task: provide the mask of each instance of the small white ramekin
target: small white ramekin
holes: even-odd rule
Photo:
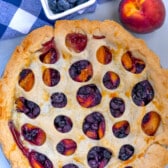
[[[86,2],[82,4],[67,10],[63,12],[54,14],[50,9],[48,4],[48,0],[41,0],[41,3],[45,13],[48,19],[53,20],[55,20],[69,15],[79,11],[92,5],[97,1],[95,0],[89,0]]]

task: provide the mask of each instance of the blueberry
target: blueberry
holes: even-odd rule
[[[56,0],[48,0],[48,4],[51,10],[55,10],[56,6],[57,8],[57,4]]]
[[[103,115],[99,112],[94,112],[86,116],[85,120],[84,118],[83,127],[83,131],[87,137],[91,138],[92,139],[98,140],[102,138],[104,136],[105,132],[105,120]]]
[[[69,73],[71,77],[74,81],[81,82],[85,82],[89,80],[92,76],[93,74],[93,70],[92,65],[89,61],[85,60],[80,60],[72,64],[69,70]]]
[[[125,104],[124,100],[118,97],[113,97],[111,100],[109,105],[110,109],[111,115],[116,118],[122,116],[125,110]]]
[[[50,9],[51,9],[53,13],[59,13],[60,11],[57,7],[57,0],[48,0],[48,4]]]
[[[67,102],[67,98],[65,94],[60,92],[56,92],[52,94],[51,97],[51,103],[53,107],[58,108],[62,108],[66,106]]]
[[[35,151],[31,151],[28,156],[31,164],[34,168],[34,165],[40,165],[40,167],[49,168],[53,168],[53,164],[52,163],[48,158],[48,157],[41,153],[39,153]]]
[[[72,7],[72,3],[71,5],[67,0],[58,0],[58,2],[57,6],[60,11],[64,11],[71,8]]]
[[[87,84],[89,85],[85,85],[79,88],[79,90],[77,92],[77,100],[79,104],[83,107],[88,108],[93,107],[101,103],[102,96],[101,93],[98,88],[95,84]]]
[[[132,156],[134,153],[134,147],[128,144],[124,144],[126,145],[123,145],[120,149],[118,158],[123,161],[125,161],[129,159],[131,156],[132,158]]]
[[[78,0],[77,3],[77,5],[79,5],[88,1],[89,0]]]
[[[79,0],[66,0],[70,3],[74,4]]]
[[[54,125],[56,129],[60,132],[65,133],[70,131],[72,127],[72,124],[73,126],[71,119],[69,117],[62,115],[60,115],[56,117],[54,121]]]
[[[88,163],[90,168],[101,168],[99,167],[103,168],[107,165],[110,160],[112,156],[112,152],[108,149],[104,147],[96,146],[94,147],[92,147],[88,153],[87,158]]]
[[[134,103],[138,106],[145,106],[153,100],[154,96],[154,90],[152,86],[148,80],[143,80],[145,81],[141,81],[134,86],[132,90],[132,98]]]
[[[63,168],[77,168],[79,167],[72,163],[69,164],[67,164],[62,167]]]

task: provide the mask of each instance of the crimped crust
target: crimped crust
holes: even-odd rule
[[[54,167],[61,167],[70,160],[82,167],[89,167],[86,160],[86,156],[89,148],[95,145],[105,146],[112,150],[112,158],[106,167],[123,168],[130,165],[134,168],[141,168],[145,167],[152,168],[164,168],[168,161],[168,153],[167,149],[168,141],[168,81],[168,71],[164,69],[160,66],[159,58],[148,48],[143,40],[134,37],[118,24],[113,21],[106,21],[102,22],[98,21],[80,20],[71,21],[65,20],[63,21],[57,21],[54,28],[47,26],[38,29],[29,34],[15,50],[4,72],[3,76],[0,80],[0,127],[1,133],[0,140],[4,153],[9,160],[13,168],[27,168],[31,167],[27,159],[17,146],[8,127],[8,123],[11,119],[15,119],[19,128],[26,121],[42,127],[49,137],[47,141],[50,145],[37,148],[27,144],[26,145],[41,152],[46,151],[46,155],[52,160]],[[81,59],[87,59],[92,62],[94,71],[94,78],[86,83],[93,83],[99,86],[104,93],[103,100],[106,104],[110,99],[107,95],[109,91],[103,87],[100,82],[103,74],[111,67],[119,74],[122,79],[120,87],[115,92],[126,100],[127,107],[125,112],[121,119],[125,119],[129,121],[131,128],[130,135],[120,140],[113,137],[110,125],[120,120],[111,117],[107,112],[109,108],[101,104],[89,110],[81,107],[76,101],[75,93],[78,87],[84,85],[80,83],[75,83],[67,76],[66,72],[72,63]],[[58,113],[62,112],[71,117],[75,121],[73,129],[68,135],[76,140],[78,147],[78,151],[73,155],[69,157],[61,156],[52,150],[47,149],[48,146],[55,149],[55,145],[60,139],[67,136],[56,132],[53,128],[53,122],[50,121],[54,119],[55,114],[51,113],[53,110],[48,104],[49,115],[36,120],[31,120],[15,114],[14,105],[17,96],[23,95],[28,97],[28,99],[35,100],[40,104],[43,102],[39,99],[42,94],[40,88],[43,93],[47,91],[47,96],[56,90],[63,91],[67,95],[73,98],[65,111],[58,110]],[[34,59],[39,55],[39,51],[44,43],[50,40],[53,37],[60,55],[60,59],[58,63],[51,66],[59,70],[62,76],[60,84],[52,89],[41,86],[42,81],[36,71],[36,82],[32,92],[27,93],[23,90],[19,90],[18,81],[18,76],[22,69],[30,67],[35,68],[31,65],[38,60]],[[94,141],[87,138],[82,133],[80,126],[83,119],[88,113],[88,111],[104,111],[103,114],[106,120],[107,127],[105,136],[100,141]],[[125,93],[131,92],[131,88],[140,80],[148,79],[152,85],[155,92],[154,100],[147,107],[138,107],[134,104],[130,103],[131,97]],[[137,53],[138,57],[144,61],[146,66],[144,72],[140,75],[133,75],[121,68],[118,62],[123,54],[126,50]],[[161,117],[161,124],[155,136],[148,136],[144,134],[140,127],[144,114],[151,110],[157,111]],[[73,32],[79,32],[87,35],[90,41],[85,50],[81,53],[76,53],[69,51],[65,44],[65,38],[67,34]],[[113,49],[114,53],[112,63],[104,67],[96,62],[94,56],[98,47],[102,45],[106,45]],[[133,157],[127,161],[120,161],[117,156],[120,146],[125,143],[132,143],[135,147],[135,153]],[[104,36],[105,38],[97,41],[91,39],[92,35]],[[42,70],[44,65],[38,64]],[[45,65],[46,68],[51,65]],[[67,113],[71,110],[74,112]],[[80,108],[80,116],[78,113]],[[44,126],[44,121],[46,126]]]

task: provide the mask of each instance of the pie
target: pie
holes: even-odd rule
[[[168,71],[164,69],[160,66],[159,58],[149,49],[143,40],[134,37],[117,23],[113,21],[90,21],[85,19],[69,21],[67,20],[57,21],[54,28],[49,26],[45,26],[31,32],[15,50],[0,81],[0,140],[4,153],[11,164],[12,168],[126,168],[164,168],[168,163],[168,81]]]

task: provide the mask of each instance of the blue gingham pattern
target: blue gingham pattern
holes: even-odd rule
[[[6,39],[13,38],[19,36],[25,35],[34,29],[40,27],[44,25],[53,25],[55,21],[48,20],[44,13],[40,0],[0,0],[0,39]],[[94,12],[96,8],[96,3],[91,6],[83,11],[83,13]],[[75,13],[71,15],[66,17],[66,19],[69,19],[81,13]]]

